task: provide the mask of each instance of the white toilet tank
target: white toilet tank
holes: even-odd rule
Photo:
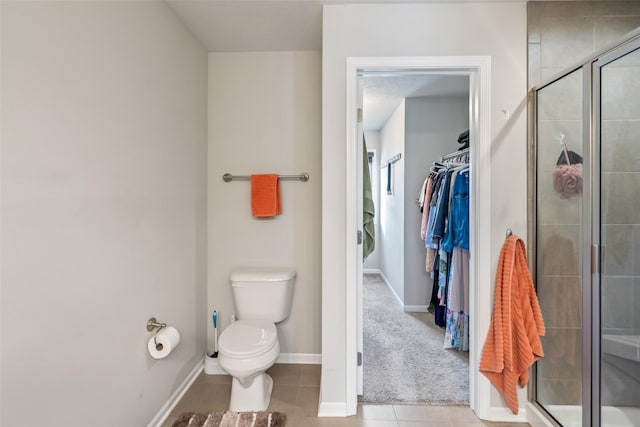
[[[296,274],[295,270],[288,268],[271,267],[253,268],[238,268],[231,273],[230,278],[237,317],[242,320],[263,319],[277,323],[282,321],[288,317],[290,312],[293,293],[293,286]]]

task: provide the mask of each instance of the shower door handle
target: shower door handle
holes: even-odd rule
[[[591,259],[591,268],[592,274],[604,274],[604,268],[602,260],[605,247],[596,244],[592,244]]]

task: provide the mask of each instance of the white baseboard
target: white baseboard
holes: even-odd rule
[[[405,305],[396,292],[386,277],[381,270],[377,269],[363,269],[363,274],[378,274],[392,292],[393,294],[403,307],[403,312],[428,312],[428,305]]]
[[[526,423],[527,421],[527,412],[524,407],[520,407],[517,414],[513,414],[509,408],[503,407],[490,407],[490,420],[488,421],[495,422]]]
[[[404,307],[404,303],[403,302],[392,286],[389,281],[384,274],[380,271],[379,274],[382,279],[391,291],[392,293],[396,298],[399,303]]]
[[[277,359],[275,363],[294,364],[313,364],[320,365],[322,360],[322,354],[291,353],[281,353]]]
[[[171,412],[193,383],[202,371],[204,366],[204,358],[199,361],[185,379],[169,398],[166,402],[154,417],[148,424],[147,427],[161,427],[165,420],[167,419]]]
[[[322,402],[322,400],[319,404],[318,413],[318,417],[347,417],[346,408],[346,402]]]
[[[403,307],[403,312],[428,312],[428,305],[404,305],[400,298],[395,291],[386,277],[381,270],[377,269],[363,269],[363,274],[375,274],[379,275]]]
[[[403,311],[406,312],[428,312],[428,306],[426,305],[404,305],[403,307]]]

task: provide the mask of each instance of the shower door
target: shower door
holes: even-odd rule
[[[545,357],[537,363],[535,374],[537,394],[536,399],[554,419],[564,426],[582,426],[582,353],[582,305],[584,291],[582,283],[583,195],[570,173],[562,177],[563,170],[579,170],[583,149],[583,69],[579,68],[536,91],[536,134],[537,138],[535,176],[535,228],[530,235],[535,237],[535,267],[534,271],[538,295],[547,333],[542,339]]]
[[[594,323],[595,357],[600,357],[599,369],[594,369],[593,402],[599,402],[592,419],[600,421],[600,426],[640,426],[640,52],[634,44],[630,43],[593,63],[594,87],[594,168],[599,179],[599,186],[594,182],[594,204],[600,208],[594,215],[594,241],[599,241],[601,247],[599,283],[599,295],[594,296],[594,312],[601,313]]]
[[[545,356],[535,366],[532,400],[561,426],[582,427],[598,426],[613,427],[640,426],[640,28],[621,44],[598,55],[545,84],[539,85],[532,93],[532,144],[530,152],[530,194],[532,222],[530,232],[531,257],[538,296],[546,326],[546,336],[542,339]]]

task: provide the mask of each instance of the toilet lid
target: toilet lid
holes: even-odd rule
[[[254,320],[237,320],[224,330],[220,337],[219,344],[219,348],[220,352],[228,356],[237,357],[251,357],[265,352],[274,347],[277,342],[277,331],[274,323],[268,321]]]

